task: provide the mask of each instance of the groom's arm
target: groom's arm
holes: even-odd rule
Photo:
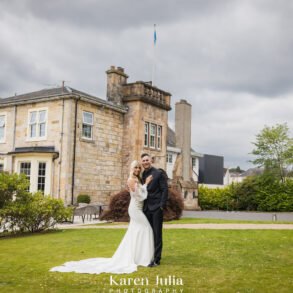
[[[159,186],[162,194],[161,198],[161,202],[160,207],[163,209],[166,205],[166,203],[168,199],[168,183],[164,175],[163,177],[163,174],[160,174],[159,182]]]

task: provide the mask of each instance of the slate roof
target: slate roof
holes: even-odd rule
[[[176,147],[176,140],[175,133],[168,125],[167,141],[167,146]]]
[[[87,99],[92,101],[92,102],[100,104],[113,109],[119,110],[123,112],[127,111],[126,107],[118,105],[112,103],[97,97],[75,89],[70,87],[64,86],[66,87],[61,87],[48,89],[44,89],[37,91],[19,95],[12,96],[7,98],[0,98],[0,106],[12,105],[16,104],[36,101],[41,99],[49,100],[57,97],[74,96],[80,96]]]

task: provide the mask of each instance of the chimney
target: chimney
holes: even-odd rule
[[[122,85],[127,84],[127,80],[128,76],[124,72],[124,68],[120,67],[115,68],[115,66],[111,66],[109,70],[106,71],[107,75],[107,100],[114,103],[114,104],[121,105],[123,96],[122,95]]]
[[[184,181],[189,181],[191,177],[190,171],[191,167],[191,152],[190,154],[191,146],[191,105],[185,100],[181,99],[180,102],[175,103],[175,126],[176,146],[181,148],[182,162],[182,176]]]

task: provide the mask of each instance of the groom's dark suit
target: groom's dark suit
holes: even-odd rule
[[[148,195],[146,201],[145,199],[143,210],[153,230],[154,234],[154,241],[155,249],[154,260],[157,264],[160,262],[162,250],[162,235],[163,213],[163,209],[166,204],[168,197],[168,184],[166,179],[163,175],[161,171],[153,167],[144,171],[142,177],[144,183],[146,178],[151,175],[153,176],[153,180],[149,183],[147,187]]]

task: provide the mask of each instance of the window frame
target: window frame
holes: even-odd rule
[[[83,110],[82,113],[82,124],[81,135],[82,139],[89,140],[93,140],[93,136],[94,120],[94,113],[92,112],[87,111]],[[91,130],[90,134],[91,132],[91,137],[84,136],[84,125],[92,127],[89,129]],[[92,123],[89,123],[85,121],[84,116],[85,113],[91,114],[92,116]]]
[[[144,125],[144,147],[149,147],[149,127],[150,123],[149,122],[145,122]],[[147,125],[147,129],[146,127]]]
[[[149,147],[152,149],[156,149],[156,139],[157,129],[157,125],[154,123],[150,123],[149,141]],[[152,130],[156,131],[154,132],[156,133],[152,134]],[[152,143],[152,137],[153,139],[153,146]]]
[[[20,161],[19,164],[19,174],[25,174],[27,178],[29,181],[29,185],[27,191],[30,192],[31,188],[31,184],[32,168],[32,162],[27,160],[22,160],[24,161]],[[29,168],[30,172],[29,170],[29,177],[26,173],[22,172],[21,171],[22,167],[20,166],[23,164],[29,164],[30,167]]]
[[[0,116],[3,116],[4,118],[3,134],[3,138],[1,139],[0,137],[0,143],[5,143],[6,141],[6,137],[7,121],[7,113],[5,112],[0,112]]]
[[[46,180],[47,162],[45,161],[38,161],[37,170],[38,174],[37,175],[37,191],[41,191],[44,194],[46,187]],[[45,164],[45,173],[46,174],[42,175],[39,174],[40,170],[40,164]],[[44,178],[44,182],[39,183],[39,179],[42,178]],[[39,184],[43,184],[43,190],[41,189],[39,189]]]
[[[192,157],[192,168],[196,167],[196,158],[194,157]]]
[[[38,141],[47,140],[48,124],[48,107],[43,107],[41,108],[29,109],[28,111],[27,130],[27,136],[26,140],[29,141]],[[36,136],[32,137],[31,134],[31,125],[36,125]],[[40,129],[41,124],[45,124],[45,131],[44,129],[45,134],[42,136],[40,136]],[[36,112],[36,121],[35,123],[31,123],[31,113],[34,113],[32,112]],[[45,117],[43,122],[40,121],[40,112],[44,112],[43,111],[45,112]]]
[[[173,162],[173,154],[171,153],[167,153],[166,156],[167,157],[166,161],[168,164],[172,164]]]
[[[160,150],[162,149],[162,127],[161,125],[157,125],[157,129],[156,134],[157,134],[156,137],[157,145],[157,149]],[[160,132],[160,136],[159,134]]]
[[[143,146],[146,148],[152,149],[153,150],[160,151],[162,150],[163,140],[162,141],[163,133],[163,126],[159,124],[153,123],[155,122],[144,121],[144,129],[143,134],[144,132],[143,142]]]

